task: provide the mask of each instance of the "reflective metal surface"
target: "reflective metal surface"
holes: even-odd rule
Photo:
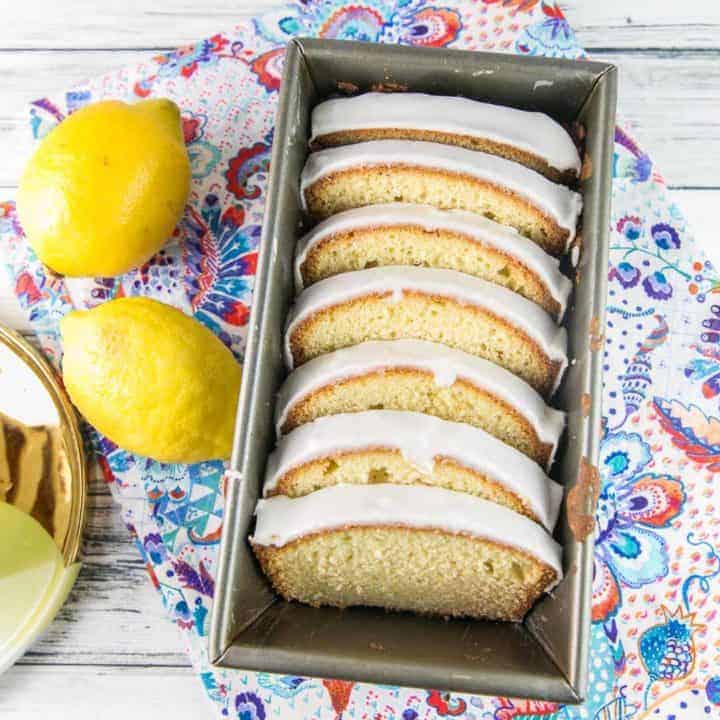
[[[601,428],[601,329],[604,325],[612,161],[617,77],[613,65],[486,53],[323,40],[296,40],[289,43],[277,117],[266,210],[239,404],[234,451],[226,495],[227,499],[209,644],[210,659],[220,666],[285,673],[578,703],[586,693],[590,626],[593,535],[577,531],[594,518],[596,464]],[[567,268],[577,285],[564,323],[568,331],[571,363],[554,403],[568,412],[567,431],[551,476],[566,488],[566,500],[555,535],[564,547],[564,581],[533,608],[522,625],[428,618],[367,608],[312,608],[278,599],[257,564],[247,541],[266,463],[274,438],[272,415],[275,395],[285,375],[282,353],[284,321],[293,296],[292,252],[303,222],[297,184],[307,153],[311,107],[347,86],[364,92],[377,84],[427,93],[454,94],[544,112],[563,122],[584,128],[584,170],[580,184],[584,202],[578,269]]]
[[[67,566],[77,560],[86,499],[86,467],[77,417],[56,374],[38,350],[16,333],[0,326],[0,478],[0,501],[5,501],[37,520],[53,539]]]
[[[86,466],[77,418],[56,374],[40,353],[18,334],[0,327],[0,596],[4,605],[0,620],[0,672],[10,666],[46,627],[63,604],[80,568],[78,557],[86,503]]]

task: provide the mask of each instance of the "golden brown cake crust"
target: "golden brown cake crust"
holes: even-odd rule
[[[324,207],[322,196],[336,181],[345,178],[371,176],[380,172],[396,174],[400,173],[409,178],[431,178],[437,181],[443,189],[442,200],[423,199],[404,197],[373,198],[367,205],[393,201],[413,203],[422,201],[444,210],[457,209],[478,212],[475,208],[459,202],[459,186],[465,184],[504,203],[510,203],[517,212],[522,212],[540,228],[532,233],[525,228],[517,228],[520,232],[536,242],[548,252],[558,258],[564,253],[570,233],[567,229],[561,227],[546,213],[527,199],[507,188],[463,173],[456,173],[434,168],[425,168],[397,163],[383,166],[356,167],[331,173],[315,181],[304,189],[305,201],[310,214],[316,219],[324,219],[333,214],[360,206],[347,198],[341,203],[337,203],[329,210]],[[497,219],[486,212],[484,216]]]
[[[434,459],[435,465],[431,476],[420,473],[409,482],[394,476],[387,478],[380,478],[381,481],[396,484],[427,485],[458,491],[498,503],[540,524],[538,516],[519,495],[492,478],[470,467],[458,463],[454,458],[438,455]],[[367,446],[354,450],[339,451],[310,460],[287,471],[267,493],[267,497],[282,495],[290,497],[299,497],[308,493],[299,491],[298,485],[302,475],[310,471],[323,476],[323,482],[312,485],[311,492],[339,483],[327,471],[330,466],[351,458],[372,459],[382,455],[385,459],[392,458],[402,461],[402,453],[398,449],[385,446]],[[462,489],[452,486],[445,477],[444,470],[463,475],[471,480],[472,488],[467,485]],[[352,481],[357,484],[368,484],[372,481],[366,476],[361,477],[354,475]],[[346,478],[343,482],[349,482]]]
[[[515,161],[538,172],[554,182],[572,186],[577,183],[577,173],[572,169],[561,171],[551,166],[541,157],[511,145],[486,138],[460,134],[408,128],[376,128],[340,131],[319,136],[314,139],[310,149],[315,150],[369,141],[387,139],[427,141],[457,146],[472,150],[481,151]]]
[[[403,293],[403,300],[394,304],[399,305],[406,299],[417,299],[424,303],[448,303],[456,308],[456,312],[468,311],[474,314],[478,319],[482,318],[502,327],[515,343],[522,343],[531,350],[536,362],[541,368],[536,379],[505,365],[510,370],[524,379],[538,392],[547,398],[552,394],[561,365],[559,361],[552,361],[537,342],[521,330],[486,308],[459,303],[455,298],[409,290]],[[392,290],[385,293],[371,293],[340,303],[323,308],[307,317],[295,326],[289,339],[290,350],[296,367],[312,359],[322,352],[312,354],[306,351],[308,335],[320,324],[327,320],[330,324],[336,324],[338,312],[351,312],[370,301],[383,301],[392,296]],[[460,343],[453,344],[446,338],[436,338],[429,331],[424,335],[403,334],[402,329],[394,331],[396,335],[385,337],[367,332],[367,328],[363,327],[352,342],[328,348],[323,351],[327,352],[371,340],[388,340],[402,338],[408,338],[438,342],[479,356],[497,363],[491,355],[479,355]]]
[[[561,309],[560,303],[552,296],[547,286],[532,269],[512,255],[498,248],[480,242],[462,233],[448,230],[429,230],[419,225],[407,225],[376,225],[334,234],[322,239],[309,249],[300,268],[304,283],[307,286],[329,277],[332,273],[323,272],[320,265],[322,256],[330,250],[346,249],[371,237],[375,234],[386,234],[389,230],[398,233],[414,233],[426,240],[431,240],[441,246],[447,243],[458,243],[462,245],[464,253],[481,252],[490,256],[497,263],[501,263],[512,268],[512,272],[523,278],[523,287],[514,289],[507,280],[507,274],[502,276],[470,272],[468,268],[452,261],[449,255],[444,255],[444,260],[425,266],[454,270],[467,273],[509,288],[542,307],[557,320]],[[337,273],[363,269],[378,266],[374,264],[355,267],[341,267]],[[398,261],[390,264],[404,265],[408,263]]]
[[[251,545],[264,573],[268,577],[276,592],[288,601],[297,600],[316,607],[331,605],[338,607],[345,607],[366,603],[358,602],[343,604],[336,602],[325,602],[306,597],[299,597],[285,580],[282,564],[285,555],[290,554],[316,539],[331,536],[336,533],[350,531],[370,534],[374,529],[401,533],[426,533],[449,537],[456,537],[473,541],[492,548],[500,554],[508,554],[523,558],[538,569],[537,576],[533,582],[526,584],[524,595],[516,594],[508,601],[514,603],[502,613],[494,613],[489,619],[505,621],[521,621],[532,606],[542,594],[558,577],[555,570],[523,550],[497,541],[479,537],[465,533],[455,533],[437,528],[409,527],[397,524],[388,525],[348,525],[307,534],[280,547],[259,545],[251,541]],[[456,617],[489,618],[487,614],[480,612],[472,612],[465,608],[449,608],[441,615]],[[424,612],[415,608],[408,608],[382,604],[386,609],[401,611],[410,609],[418,614],[439,615],[437,612]]]
[[[311,407],[317,402],[339,390],[355,386],[361,387],[365,383],[379,378],[391,383],[404,378],[421,378],[434,384],[434,377],[431,372],[412,367],[394,367],[375,371],[339,380],[319,388],[313,392],[306,395],[291,408],[280,431],[285,434],[302,424],[317,418]],[[477,407],[481,402],[490,402],[494,406],[513,423],[523,428],[524,432],[531,440],[531,448],[527,451],[513,444],[510,438],[499,438],[512,445],[536,461],[541,467],[546,468],[553,449],[551,444],[542,442],[529,421],[516,410],[501,398],[481,388],[464,378],[458,377],[453,385],[475,397],[473,406]],[[388,406],[383,409],[417,411],[433,414],[431,407],[394,407]],[[481,428],[493,435],[490,428],[469,417],[462,417],[462,421]],[[438,416],[448,421],[458,419],[440,414]],[[359,407],[356,411],[373,409],[369,407]]]

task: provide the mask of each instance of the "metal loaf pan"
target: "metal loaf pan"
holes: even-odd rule
[[[592,526],[597,490],[596,461],[601,429],[601,333],[604,312],[617,70],[610,64],[482,53],[300,38],[289,43],[279,103],[261,249],[244,368],[218,572],[209,648],[210,660],[219,666],[283,673],[578,703],[586,692],[591,608]],[[367,608],[348,609],[314,608],[278,599],[260,570],[246,539],[253,529],[253,510],[260,492],[266,459],[274,443],[272,416],[275,395],[286,373],[282,357],[283,324],[293,297],[292,251],[303,224],[298,191],[299,177],[308,152],[311,110],[315,104],[343,89],[368,90],[379,83],[385,88],[458,95],[547,113],[565,124],[578,123],[584,130],[584,146],[582,239],[574,296],[566,317],[571,364],[554,403],[568,412],[568,429],[552,474],[567,490],[556,537],[564,546],[565,579],[554,592],[537,603],[523,624],[434,619]]]

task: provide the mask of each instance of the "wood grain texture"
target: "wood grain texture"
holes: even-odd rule
[[[65,0],[54,10],[51,0],[37,3],[14,3],[0,32],[0,49],[83,49],[170,48],[196,41],[224,29],[229,29],[246,17],[255,15],[266,9],[284,6],[283,0],[202,0],[162,0],[151,3],[134,0],[105,0],[100,4],[93,0]],[[44,6],[49,12],[43,13]]]
[[[150,665],[119,669],[112,667],[80,665],[45,667],[16,666],[0,677],[0,716],[5,720],[200,720],[214,718],[209,703],[200,690],[200,682],[192,676],[189,669],[159,667]]]
[[[644,51],[633,54],[622,52],[598,52],[595,57],[615,63],[619,68],[619,87],[618,118],[628,125],[644,149],[651,155],[671,187],[720,187],[720,177],[717,170],[717,159],[720,153],[720,50],[706,53]]]
[[[720,14],[715,0],[695,0],[685,3],[679,3],[675,0],[635,0],[560,0],[560,5],[584,46],[591,51],[603,48],[627,49],[632,51],[650,48],[671,50],[696,48],[701,49],[720,48]]]
[[[251,3],[234,0],[211,0],[199,4],[191,0],[165,0],[151,4],[134,1],[108,0],[100,6],[93,0],[65,0],[61,10],[53,10],[50,2],[12,3],[12,11],[4,14],[4,26],[0,31],[0,49],[165,48],[193,41],[234,25],[244,17],[284,4],[275,0],[255,0]],[[674,0],[602,0],[561,0],[560,4],[587,48],[720,48],[720,20],[715,0],[697,0],[681,4]]]
[[[84,548],[85,566],[68,603],[49,630],[16,667],[0,678],[0,717],[12,720],[50,720],[69,717],[79,720],[199,719],[212,716],[198,681],[191,673],[176,630],[163,616],[163,611],[105,487],[98,483],[92,487],[90,517]],[[621,113],[672,184],[689,188],[675,191],[698,235],[711,248],[716,241],[712,213],[720,197],[720,178],[712,166],[720,151],[720,4],[713,0],[679,3],[675,0],[568,0],[560,2],[582,43],[598,57],[618,63],[621,73]],[[233,26],[245,16],[281,4],[273,0],[210,0],[200,3],[189,0],[157,0],[152,4],[129,0],[72,0],[20,3],[1,0],[7,4],[0,30],[0,199],[10,197],[30,146],[23,111],[28,100],[63,89],[90,77]],[[0,321],[24,330],[28,327],[4,276],[0,273]]]

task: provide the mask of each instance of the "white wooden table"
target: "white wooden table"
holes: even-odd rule
[[[92,487],[84,566],[70,600],[47,633],[15,668],[0,678],[0,718],[7,719],[140,720],[162,718],[199,720],[212,715],[197,680],[193,677],[173,627],[164,619],[160,604],[104,486]],[[716,212],[720,201],[720,172],[715,168],[720,158],[720,2],[708,0],[679,3],[675,0],[567,0],[561,4],[584,46],[596,57],[617,63],[621,71],[620,111],[644,146],[654,157],[695,228],[709,248],[715,243]],[[276,0],[157,0],[145,4],[132,0],[52,0],[29,2],[0,0],[0,199],[10,199],[29,146],[23,109],[27,101],[94,75],[230,27],[246,15],[276,4]],[[22,329],[27,327],[3,278],[0,282],[0,322]]]

